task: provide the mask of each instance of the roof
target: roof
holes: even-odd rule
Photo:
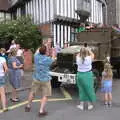
[[[10,4],[9,0],[0,0],[0,11],[7,11],[9,9],[10,5]]]
[[[69,54],[74,54],[79,52],[82,46],[83,47],[82,45],[81,45],[72,45],[74,46],[70,46],[66,48],[62,49],[60,53]]]
[[[19,5],[23,4],[27,1],[31,1],[29,0],[0,0],[0,11],[9,11],[11,8],[16,7]]]
[[[20,6],[24,5],[26,3],[24,2],[30,1],[32,0],[10,0],[11,6],[10,5],[9,11]]]

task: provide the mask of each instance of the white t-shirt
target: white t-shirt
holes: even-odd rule
[[[91,70],[92,68],[92,60],[91,56],[89,56],[85,57],[84,63],[82,60],[78,55],[76,58],[76,63],[78,67],[78,69],[77,67],[78,72],[86,72]]]
[[[20,49],[17,50],[17,55],[15,56],[22,56],[23,55],[23,51]]]
[[[3,65],[6,61],[5,58],[1,57],[0,58],[0,76],[4,76],[5,75],[3,67]]]
[[[16,48],[16,44],[13,44],[13,46],[12,44],[7,52],[11,52],[9,51],[13,48]]]
[[[16,48],[16,44],[14,44],[10,46],[10,49],[15,48]]]

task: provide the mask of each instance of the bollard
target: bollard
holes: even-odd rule
[[[24,51],[24,70],[28,71],[32,71],[33,65],[32,58],[33,54],[31,50],[29,49],[28,49]]]

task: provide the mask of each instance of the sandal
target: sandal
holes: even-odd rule
[[[38,115],[39,117],[44,116],[45,116],[49,113],[45,111],[41,113],[39,111]]]
[[[25,112],[30,112],[31,108],[31,107],[26,106],[25,108]]]
[[[8,108],[4,108],[3,111],[3,112],[7,112],[8,110]]]
[[[13,102],[19,102],[20,101],[19,98],[14,99],[12,98],[9,99]]]

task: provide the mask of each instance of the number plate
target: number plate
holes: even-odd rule
[[[58,80],[59,82],[63,82],[71,84],[75,84],[76,82],[76,78],[75,80],[76,76],[75,74],[61,74],[58,76]]]

